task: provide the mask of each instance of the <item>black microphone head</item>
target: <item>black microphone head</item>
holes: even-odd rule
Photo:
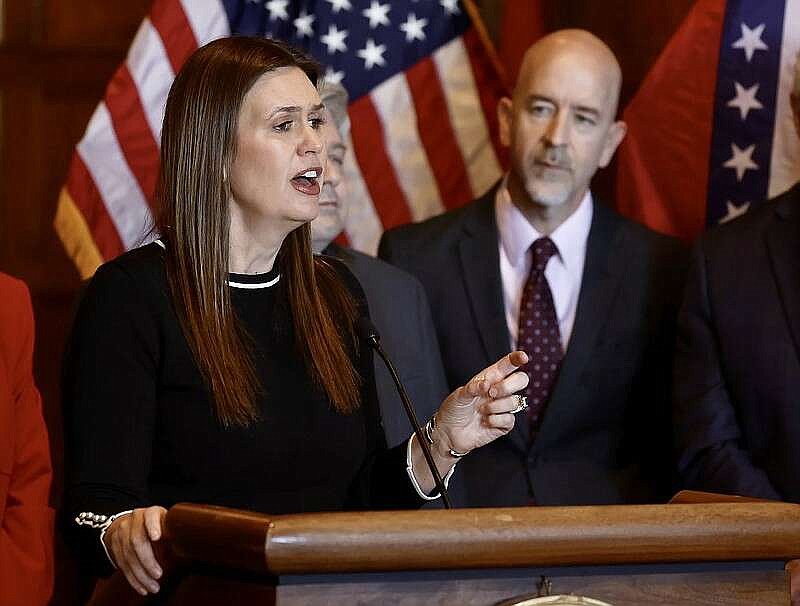
[[[368,342],[373,347],[379,344],[380,338],[379,333],[370,319],[370,318],[363,316],[356,321],[356,330],[360,338]]]

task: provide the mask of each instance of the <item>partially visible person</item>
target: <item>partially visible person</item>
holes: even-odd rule
[[[792,606],[800,606],[800,560],[794,560],[786,564],[786,569],[790,576],[790,593],[792,602]]]
[[[162,570],[151,545],[161,539],[166,508],[182,500],[277,514],[361,509],[416,508],[439,495],[416,438],[390,449],[385,446],[375,388],[372,351],[355,333],[360,318],[369,314],[361,287],[350,271],[336,259],[312,254],[310,222],[317,216],[326,152],[320,131],[326,119],[316,85],[319,66],[305,54],[281,42],[262,38],[232,37],[213,41],[191,54],[174,80],[165,107],[157,194],[159,239],[99,267],[79,307],[66,358],[64,390],[68,477],[65,499],[69,537],[87,563],[100,573],[119,567],[132,587],[142,594],[159,592]],[[528,360],[520,351],[509,353],[455,390],[441,403],[427,431],[435,466],[446,479],[462,456],[509,432],[523,403],[514,393],[527,385],[527,376],[515,370]]]
[[[347,113],[348,94],[341,85],[325,83],[319,92],[330,119],[323,125],[321,132],[327,143],[328,161],[320,198],[320,213],[311,223],[313,251],[338,258],[354,273],[365,292],[371,318],[381,337],[381,344],[394,364],[420,419],[429,419],[448,392],[430,310],[424,290],[418,280],[409,274],[379,259],[338,244],[334,241],[342,232],[347,214],[348,192],[343,170],[346,148],[342,135],[350,131]],[[375,355],[375,378],[385,436],[390,447],[407,440],[412,430],[391,376],[381,359]]]
[[[742,217],[708,231],[697,244],[679,322],[674,373],[674,420],[680,476],[687,488],[800,503],[800,183],[787,192],[752,209]]]
[[[40,396],[34,382],[33,372],[34,322],[29,293],[24,283],[0,272],[0,393],[0,603],[4,606],[36,606],[48,603],[53,589],[53,513],[48,503],[52,476],[48,436],[42,413]]]
[[[689,279],[679,319],[674,376],[674,416],[679,469],[684,486],[690,488],[800,503],[800,318],[800,182],[782,194],[757,206],[740,218],[710,230],[696,243]],[[800,137],[800,60],[795,65],[793,90],[790,94],[795,129]]]
[[[673,485],[669,388],[675,317],[683,285],[686,256],[681,244],[622,217],[594,197],[589,184],[598,169],[607,166],[626,131],[625,124],[616,118],[621,80],[620,66],[610,49],[594,35],[582,30],[564,30],[545,36],[527,50],[512,97],[502,99],[498,108],[500,139],[510,152],[510,169],[503,179],[482,197],[467,206],[421,223],[387,231],[380,244],[379,256],[415,275],[427,290],[449,386],[457,385],[510,345],[527,351],[529,419],[520,419],[512,432],[465,461],[451,491],[460,504],[469,506],[552,505],[657,502],[669,498]]]
[[[800,503],[800,182],[781,195],[760,204],[741,217],[708,231],[696,244],[679,321],[674,370],[674,420],[679,474],[685,488]],[[790,94],[795,129],[800,136],[800,60],[795,65],[793,90]],[[793,604],[800,605],[800,562],[793,562],[786,568],[791,572]]]

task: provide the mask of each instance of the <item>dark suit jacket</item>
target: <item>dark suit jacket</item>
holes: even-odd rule
[[[685,256],[677,241],[655,234],[600,205],[595,204],[579,301],[572,335],[538,438],[529,448],[526,423],[520,421],[509,435],[465,457],[453,478],[452,489],[455,502],[468,506],[525,505],[533,500],[542,505],[612,503],[663,500],[670,491],[670,423],[668,391],[675,315],[683,283]],[[450,388],[461,385],[473,375],[508,352],[510,347],[502,296],[493,190],[468,206],[421,223],[388,231],[380,244],[380,256],[417,276],[427,290]]]
[[[407,273],[378,259],[354,250],[332,244],[323,252],[343,261],[359,281],[366,295],[372,321],[381,335],[381,345],[393,362],[415,408],[420,422],[424,424],[435,412],[448,393],[434,327],[426,295],[418,280]],[[375,355],[375,378],[383,423],[388,445],[392,447],[408,439],[413,431],[405,413],[391,376],[380,358]]]
[[[764,204],[731,223],[712,230],[696,245],[685,298],[681,311],[675,366],[675,419],[680,472],[687,487],[800,502],[800,184],[783,195]]]

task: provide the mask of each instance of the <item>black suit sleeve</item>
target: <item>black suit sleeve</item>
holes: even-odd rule
[[[683,305],[679,317],[674,374],[674,418],[679,472],[684,485],[689,488],[772,499],[782,499],[763,470],[754,464],[745,447],[737,417],[736,406],[727,388],[725,374],[720,355],[708,282],[708,260],[702,245],[698,244],[695,249]]]
[[[156,325],[148,314],[137,286],[125,272],[112,263],[101,267],[87,288],[79,308],[65,359],[63,390],[67,469],[64,520],[66,534],[81,555],[80,561],[95,572],[107,573],[112,570],[99,541],[99,530],[75,524],[75,518],[81,511],[107,515],[151,505],[148,486],[156,413],[156,378],[159,353]]]

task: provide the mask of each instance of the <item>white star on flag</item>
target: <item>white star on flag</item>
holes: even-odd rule
[[[723,164],[724,167],[735,169],[737,177],[737,181],[742,181],[747,170],[756,170],[760,168],[752,159],[752,155],[755,149],[755,143],[743,150],[738,147],[735,143],[731,143],[732,157]]]
[[[334,71],[332,67],[328,67],[325,72],[324,79],[326,83],[336,84],[340,84],[344,78],[344,71]]]
[[[348,30],[338,30],[335,25],[331,24],[329,27],[328,32],[320,37],[321,42],[326,45],[328,54],[335,54],[336,51],[347,52],[347,47],[344,42],[344,41],[348,34]]]
[[[283,20],[288,20],[289,17],[286,9],[288,4],[289,0],[271,0],[264,5],[269,12],[270,21]]]
[[[751,30],[745,23],[741,23],[741,29],[742,35],[738,40],[733,43],[732,48],[743,49],[748,63],[751,62],[756,50],[768,50],[768,46],[762,41],[761,36],[765,28],[764,22]]]
[[[343,9],[348,11],[353,9],[350,0],[326,0],[332,5],[332,9],[335,14],[337,14]]]
[[[445,10],[448,15],[453,15],[459,13],[460,11],[458,7],[458,0],[440,0],[440,4]]]
[[[389,26],[390,22],[388,18],[388,13],[390,9],[390,4],[381,4],[376,0],[372,0],[369,8],[362,11],[362,14],[369,19],[369,24],[371,29],[375,28],[379,25]]]
[[[411,42],[417,39],[421,41],[425,39],[425,35],[423,29],[427,24],[428,20],[424,18],[422,19],[417,19],[414,13],[410,13],[406,22],[399,26],[401,30],[406,33],[406,42]]]
[[[315,15],[309,15],[304,8],[298,17],[293,22],[297,32],[297,37],[312,37],[313,33],[312,24],[315,19]]]
[[[386,63],[382,55],[386,50],[386,46],[382,44],[378,45],[375,44],[372,38],[368,38],[364,49],[358,50],[356,54],[365,61],[365,69],[369,70],[376,65],[383,67]]]
[[[727,211],[726,215],[719,219],[720,224],[726,223],[731,220],[743,215],[748,211],[751,202],[745,202],[737,206],[730,201],[727,201],[726,205],[727,207]]]
[[[734,107],[739,109],[742,121],[745,121],[751,109],[762,109],[763,105],[755,98],[760,85],[756,84],[749,88],[744,88],[739,82],[735,82],[736,96],[727,103],[727,107]]]

